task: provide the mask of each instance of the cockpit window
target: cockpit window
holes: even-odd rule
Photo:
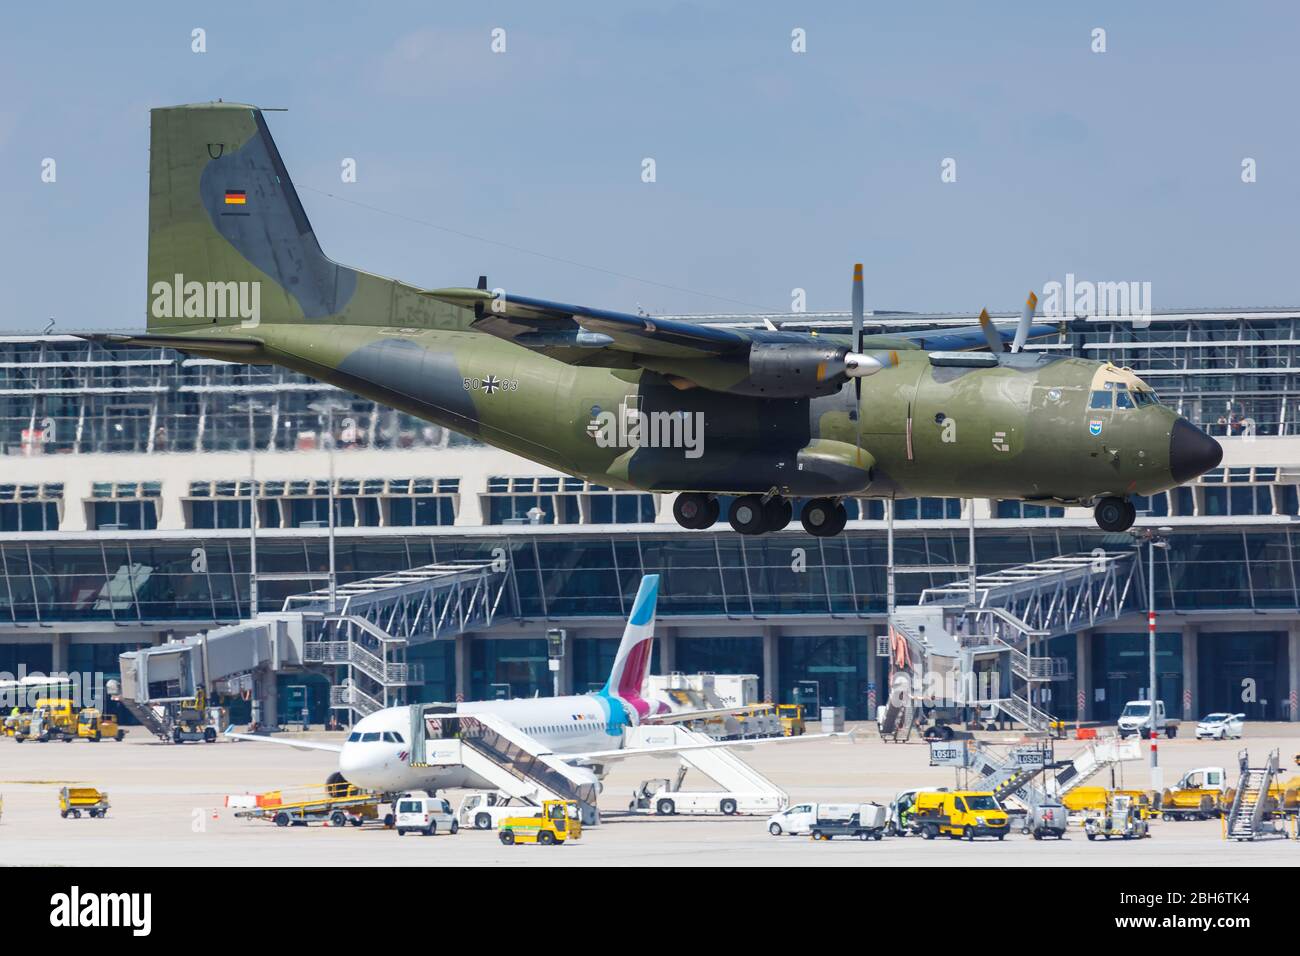
[[[1135,407],[1134,402],[1130,392],[1126,390],[1121,390],[1115,393],[1115,399],[1116,407],[1120,409],[1129,409]]]
[[[1090,409],[1110,409],[1112,406],[1112,392],[1107,391],[1098,390],[1091,392]]]
[[[1154,393],[1146,390],[1134,390],[1132,395],[1138,407],[1143,407],[1158,404],[1158,400]]]
[[[391,731],[385,731],[382,738],[384,742],[401,744],[405,742],[399,733]]]
[[[379,732],[369,732],[363,734],[361,738],[361,742],[376,742],[380,741],[381,737]]]
[[[353,743],[361,741],[362,735],[358,732],[353,732],[348,736],[347,741]]]

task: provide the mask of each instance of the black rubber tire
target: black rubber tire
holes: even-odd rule
[[[289,814],[283,811],[281,811],[276,813],[272,820],[277,827],[287,827],[291,821]]]
[[[480,830],[486,830],[491,829],[492,823],[491,815],[484,812],[476,815],[474,819],[474,828]]]
[[[659,815],[674,815],[676,812],[675,803],[670,799],[665,798],[660,800],[656,805],[656,813]]]
[[[336,810],[329,816],[329,822],[332,827],[345,827],[348,821],[347,815],[341,811]]]
[[[508,830],[504,830],[499,833],[499,839],[502,844],[507,846],[516,844],[515,837],[512,831]]]
[[[720,811],[725,815],[735,815],[738,811],[737,802],[731,798],[726,798],[721,801],[719,807]]]
[[[937,836],[937,827],[931,824],[928,824],[922,827],[922,837],[927,840],[934,840]]]
[[[793,517],[793,504],[787,497],[774,497],[768,501],[764,507],[764,513],[765,531],[774,532],[782,530],[789,525]]]
[[[204,743],[212,743],[216,741],[217,735],[215,729],[211,727],[204,728],[203,737]]]
[[[716,518],[717,514],[716,500],[701,493],[686,492],[678,495],[673,504],[673,515],[679,526],[689,530],[702,530],[710,526]],[[714,507],[710,509],[710,502],[714,502]],[[713,520],[709,520],[711,515]]]
[[[557,842],[554,834],[547,830],[543,830],[538,833],[537,840],[539,844],[548,846],[553,845]]]
[[[748,535],[757,535],[766,532],[765,511],[761,496],[753,493],[736,498],[732,503],[728,517],[731,527],[738,533]]]
[[[805,532],[811,535],[819,537],[828,537],[835,533],[834,528],[836,517],[836,504],[832,498],[815,498],[806,502],[800,514],[800,522]]]
[[[1135,518],[1135,508],[1131,508],[1128,502],[1121,498],[1112,496],[1103,498],[1096,503],[1094,510],[1094,519],[1101,530],[1110,533],[1118,533],[1126,531],[1133,525]]]
[[[769,824],[768,831],[771,836],[778,836],[782,835],[783,831],[780,825],[776,823]]]
[[[1172,739],[1176,738],[1178,729],[1176,725],[1171,725],[1166,728],[1166,733],[1168,738]]]
[[[457,834],[459,830],[459,822],[453,819],[449,827],[448,833],[453,836]]]

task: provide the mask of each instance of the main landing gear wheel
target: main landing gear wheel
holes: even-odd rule
[[[765,531],[774,532],[782,530],[788,526],[793,516],[793,504],[788,498],[780,497],[772,497],[764,506]]]
[[[828,498],[816,498],[807,502],[801,512],[800,521],[805,531],[811,535],[828,537],[841,533],[847,521],[847,511],[843,504]]]
[[[701,530],[711,527],[718,519],[720,512],[720,506],[716,498],[702,493],[682,493],[677,496],[673,506],[674,518],[681,527],[691,530]]]
[[[1097,502],[1094,512],[1095,521],[1101,530],[1113,533],[1126,531],[1134,524],[1136,517],[1136,506],[1130,502],[1118,497],[1106,497]]]
[[[761,496],[756,494],[748,494],[735,499],[731,506],[728,519],[733,529],[739,533],[749,535],[761,534],[767,529],[765,509]]]

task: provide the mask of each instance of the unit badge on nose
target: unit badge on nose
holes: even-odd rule
[[[1099,420],[1089,420],[1089,433],[1094,437],[1102,435],[1103,425],[1103,421]]]

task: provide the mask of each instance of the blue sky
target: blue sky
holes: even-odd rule
[[[4,329],[138,328],[144,324],[149,107],[220,98],[289,109],[267,118],[326,253],[339,261],[424,286],[471,285],[479,274],[524,294],[651,312],[788,311],[793,288],[806,288],[808,309],[847,309],[852,262],[865,260],[868,307],[952,311],[1017,307],[1025,290],[1072,274],[1093,281],[1150,280],[1154,306],[1295,305],[1299,144],[1294,88],[1300,5],[1280,3],[851,3],[241,3],[84,3],[10,8],[0,40],[0,162]],[[1257,160],[1258,182],[1241,183],[1242,158]],[[206,29],[207,53],[191,53],[191,29]],[[358,182],[339,181],[344,157],[357,160]],[[57,183],[41,183],[43,158],[57,160]],[[956,159],[957,182],[940,182],[940,162]],[[1091,52],[1091,30],[1105,28],[1107,53]],[[490,32],[505,29],[507,53],[492,54]],[[807,53],[791,52],[792,29],[806,30]],[[643,158],[656,160],[657,182],[641,182]]]

